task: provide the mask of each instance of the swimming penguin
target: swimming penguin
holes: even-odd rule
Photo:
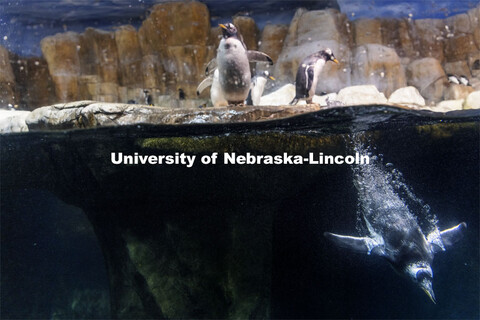
[[[215,70],[211,90],[220,90],[214,94],[222,97],[230,104],[243,104],[250,90],[251,78],[250,66],[249,62],[266,62],[271,65],[274,61],[267,55],[257,51],[248,51],[241,36],[238,32],[236,27],[231,23],[218,25],[222,28],[223,35],[218,48],[216,59],[217,69]],[[215,82],[216,80],[215,73],[218,69],[218,86]]]
[[[311,103],[314,95],[321,71],[327,61],[332,61],[338,64],[338,62],[331,50],[328,47],[327,49],[319,51],[308,56],[302,61],[298,68],[296,76],[296,91],[295,98],[289,103],[293,105],[297,104],[300,99],[306,99],[307,103]]]
[[[433,273],[431,268],[431,264],[435,253],[442,251],[451,246],[461,238],[467,226],[465,221],[449,229],[440,232],[437,230],[425,237],[415,218],[405,219],[404,215],[389,214],[376,221],[371,223],[365,219],[370,235],[369,237],[357,237],[334,234],[326,231],[323,235],[340,247],[344,247],[357,252],[378,255],[385,258],[397,272],[405,275],[420,287],[429,297],[436,304],[434,292],[432,286]]]
[[[274,81],[275,79],[274,77],[270,75],[268,71],[265,71],[260,74],[252,78],[251,87],[245,103],[248,105],[258,106],[260,102],[260,99],[262,95],[265,88],[266,82],[267,84],[268,79],[270,79]]]

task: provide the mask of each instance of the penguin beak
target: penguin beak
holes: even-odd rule
[[[336,63],[337,65],[339,62],[335,57],[332,61]]]
[[[269,76],[270,79],[274,81],[276,80],[273,76]]]
[[[226,30],[228,28],[223,24],[219,24],[219,28],[220,26],[221,28]]]
[[[431,280],[427,279],[423,279],[423,280],[420,284],[420,286],[425,293],[427,294],[434,304],[436,304],[436,301],[432,286],[432,284]]]

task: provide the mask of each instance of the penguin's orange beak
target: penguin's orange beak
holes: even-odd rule
[[[336,63],[337,65],[339,62],[335,57],[332,61]]]
[[[273,76],[269,76],[270,79],[274,81],[276,80]]]
[[[227,29],[227,27],[223,24],[219,24],[219,28],[220,27],[224,29]]]

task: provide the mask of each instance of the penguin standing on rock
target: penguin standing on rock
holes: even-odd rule
[[[270,75],[268,71],[265,71],[260,74],[252,78],[251,86],[251,90],[250,90],[246,100],[246,104],[249,105],[258,106],[260,103],[260,99],[264,91],[266,83],[267,83],[268,79],[273,80],[274,82],[275,78],[274,77]]]
[[[143,91],[144,95],[144,99],[145,105],[152,106],[153,104],[153,99],[151,95],[149,94],[149,90],[144,89]]]
[[[330,48],[327,49],[319,51],[308,56],[302,61],[298,68],[296,76],[296,91],[295,98],[289,103],[293,105],[297,104],[300,99],[306,99],[306,103],[311,103],[314,95],[321,71],[327,61],[332,61],[338,64],[338,62]]]
[[[224,100],[220,105],[225,104],[225,100],[229,104],[243,104],[247,96],[250,89],[251,81],[250,62],[266,62],[273,65],[272,59],[266,54],[256,51],[248,51],[241,36],[238,32],[236,27],[231,23],[218,25],[222,28],[222,38],[219,45],[216,58],[217,68],[214,73],[213,81],[211,90],[215,90],[218,92],[211,92],[211,96],[217,96],[218,101]],[[215,82],[218,77],[218,84]]]

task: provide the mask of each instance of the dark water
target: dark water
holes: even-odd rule
[[[263,304],[271,318],[354,318],[475,319],[479,317],[479,225],[480,137],[479,114],[475,111],[439,115],[427,112],[414,112],[378,106],[334,109],[282,120],[260,123],[170,126],[135,126],[89,130],[45,132],[1,136],[1,271],[1,318],[104,318],[109,316],[109,286],[104,260],[93,230],[80,207],[92,212],[94,207],[107,212],[109,201],[118,201],[114,208],[137,207],[135,216],[117,215],[118,226],[127,225],[130,232],[144,235],[162,233],[156,226],[171,215],[195,229],[211,231],[200,236],[198,251],[217,253],[225,246],[223,218],[240,205],[252,214],[243,223],[254,225],[270,220],[261,218],[273,211],[268,231],[251,234],[244,250],[256,250],[255,244],[261,247],[265,237],[272,246],[265,258],[272,263],[260,275],[259,281],[269,278],[267,298]],[[436,305],[410,281],[400,276],[382,258],[352,253],[333,246],[323,238],[323,231],[358,235],[358,197],[351,165],[319,166],[204,166],[167,168],[149,166],[121,168],[118,174],[108,174],[119,168],[108,163],[110,151],[188,152],[229,151],[265,154],[287,151],[300,153],[317,152],[346,153],[360,144],[371,151],[386,174],[395,172],[418,200],[429,206],[429,212],[438,219],[438,228],[444,229],[464,221],[469,225],[465,237],[451,249],[436,255],[433,265]],[[97,182],[109,187],[101,193],[89,193],[95,184],[81,170],[82,163],[87,163],[90,171],[101,170]],[[208,310],[184,311],[191,317],[212,317]],[[107,216],[89,214],[97,226],[96,233],[102,239],[102,231],[98,229],[99,217],[110,223]],[[140,141],[156,138],[157,147],[139,148]],[[199,257],[206,264],[216,256],[209,253]],[[412,213],[422,218],[423,211],[411,206]],[[163,208],[166,217],[158,217],[158,208]],[[148,239],[161,239],[165,236],[153,236]],[[143,213],[149,210],[156,215]],[[75,203],[76,207],[64,203]]]

